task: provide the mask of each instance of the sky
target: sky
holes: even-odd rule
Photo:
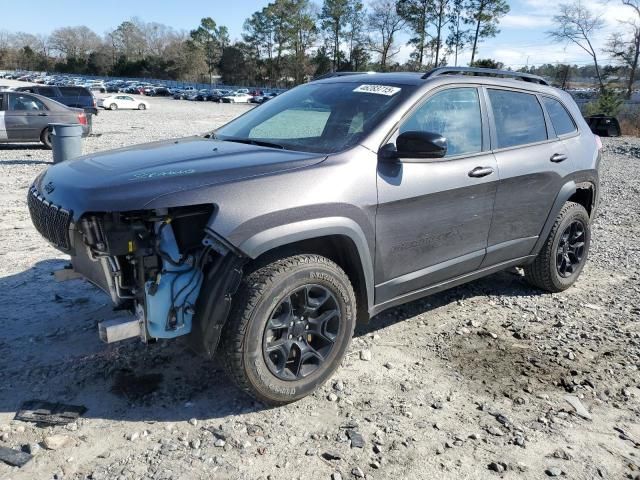
[[[79,2],[75,0],[56,0],[54,9],[50,0],[30,0],[29,12],[46,12],[46,14],[26,14],[20,3],[13,0],[3,0],[4,4],[0,18],[0,30],[23,31],[30,33],[50,33],[53,29],[64,26],[86,25],[100,34],[117,27],[124,20],[136,16],[147,22],[157,22],[167,24],[178,30],[189,30],[196,27],[202,17],[211,16],[218,24],[228,26],[232,40],[241,39],[243,21],[255,11],[264,7],[269,0],[191,0],[185,1],[161,0],[154,2],[133,2],[129,0],[107,0],[100,2]],[[501,20],[500,32],[495,38],[486,40],[479,47],[478,58],[494,58],[513,68],[557,62],[583,64],[592,63],[588,55],[577,46],[551,43],[546,33],[553,26],[552,19],[560,2],[551,0],[510,0],[511,12]],[[621,29],[619,21],[627,19],[632,15],[629,7],[622,6],[620,0],[610,0],[607,4],[602,0],[580,0],[587,6],[602,16],[607,27],[594,42],[597,48],[603,47],[610,33]],[[409,35],[403,34],[397,41],[400,51],[394,59],[401,62],[408,58],[412,48],[405,44]],[[468,52],[461,55],[459,64],[466,64],[471,56]],[[607,63],[607,55],[601,54],[602,63]],[[376,0],[363,0],[368,4]],[[322,0],[314,0],[319,4]]]

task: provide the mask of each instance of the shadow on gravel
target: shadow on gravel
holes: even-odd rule
[[[41,143],[37,143],[24,143],[20,144],[18,143],[4,144],[0,144],[0,150],[22,150],[26,149],[37,150],[49,150]]]
[[[52,165],[54,164],[50,161],[38,160],[0,160],[0,165]]]
[[[402,321],[454,302],[474,297],[491,295],[496,296],[534,296],[541,295],[543,292],[530,286],[521,275],[512,270],[500,272],[484,278],[399,306],[381,313],[372,318],[368,324],[356,327],[355,336],[365,335]]]
[[[23,401],[34,399],[83,405],[88,409],[85,417],[130,421],[184,421],[192,418],[213,419],[267,408],[235,389],[215,360],[208,360],[190,352],[182,339],[145,345],[134,340],[111,345],[101,344],[97,332],[97,322],[114,316],[109,297],[87,282],[75,280],[60,283],[53,281],[52,272],[66,264],[64,260],[47,260],[36,264],[31,268],[18,274],[0,278],[0,303],[4,308],[0,323],[0,412],[16,413]],[[528,287],[521,278],[509,273],[502,273],[388,311],[374,318],[369,325],[358,328],[357,334],[362,335],[460,299],[487,294],[534,295],[538,292]]]

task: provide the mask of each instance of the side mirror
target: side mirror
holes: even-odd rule
[[[408,131],[402,133],[397,137],[395,149],[391,143],[383,146],[380,151],[382,158],[389,160],[392,158],[396,159],[407,158],[423,158],[427,159],[434,158],[441,158],[445,156],[447,151],[447,139],[438,133],[419,131]]]

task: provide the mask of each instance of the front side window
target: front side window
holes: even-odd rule
[[[575,132],[577,129],[570,115],[562,104],[558,100],[548,97],[543,97],[543,102],[551,120],[551,122],[557,135],[563,135]]]
[[[14,94],[10,96],[10,102],[9,109],[13,111],[45,111],[46,107],[41,101],[34,97],[27,95]]]
[[[497,140],[497,148],[505,148],[543,141],[547,139],[546,125],[542,108],[535,95],[513,91],[489,89],[488,92],[494,116]]]
[[[335,153],[356,144],[388,115],[390,111],[415,90],[415,86],[397,85],[372,85],[349,82],[303,84],[278,96],[215,131],[215,137],[224,140],[235,141],[271,143],[286,149],[323,153]]]
[[[399,129],[399,133],[410,131],[422,131],[440,134],[447,139],[447,150],[446,157],[482,152],[482,119],[478,92],[476,88],[463,87],[450,89],[437,93],[432,96],[410,116]]]

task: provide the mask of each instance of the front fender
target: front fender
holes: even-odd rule
[[[348,237],[356,247],[364,276],[368,307],[370,311],[373,305],[374,291],[373,267],[372,258],[366,236],[359,224],[348,217],[333,217],[315,218],[277,226],[263,230],[247,238],[235,247],[244,254],[253,259],[270,250],[300,241],[333,235],[340,235]]]

